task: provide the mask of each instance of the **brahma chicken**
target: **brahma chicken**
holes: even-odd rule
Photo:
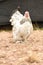
[[[13,25],[12,29],[14,42],[21,41],[23,41],[27,39],[32,32],[33,30],[33,28],[30,16],[28,11],[25,12],[23,16],[18,10],[11,16],[11,19],[10,20],[12,27]]]

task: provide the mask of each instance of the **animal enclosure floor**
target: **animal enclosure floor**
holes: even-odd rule
[[[2,30],[0,32],[0,65],[43,65],[43,30],[34,30],[32,34],[29,36],[27,40],[21,43],[18,42],[16,43],[13,42],[12,33],[11,29],[10,31]]]

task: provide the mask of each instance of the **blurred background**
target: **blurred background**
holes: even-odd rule
[[[14,10],[18,8],[18,6],[20,7],[20,10],[23,15],[25,11],[28,10],[30,12],[30,16],[31,16],[32,22],[33,24],[35,24],[34,28],[36,26],[37,27],[38,26],[38,27],[41,27],[41,26],[43,27],[43,0],[0,0],[0,27],[1,25],[10,25],[9,19],[10,19],[11,16],[13,11],[14,12]],[[38,25],[37,24],[38,24]],[[40,24],[41,24],[41,25]],[[40,26],[39,25],[40,25]]]

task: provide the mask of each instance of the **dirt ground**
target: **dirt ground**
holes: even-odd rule
[[[13,42],[12,31],[11,30],[7,31],[6,30],[2,30],[1,32],[0,30],[0,65],[43,65],[43,30],[34,30],[32,34],[29,36],[27,40],[21,43],[18,42],[16,43]]]

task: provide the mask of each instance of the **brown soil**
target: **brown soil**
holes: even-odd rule
[[[43,30],[37,30],[33,31],[33,33],[29,36],[27,40],[21,43],[17,42],[18,43],[14,43],[13,41],[11,29],[10,31],[8,31],[2,30],[4,31],[0,31],[0,65],[43,65]]]

